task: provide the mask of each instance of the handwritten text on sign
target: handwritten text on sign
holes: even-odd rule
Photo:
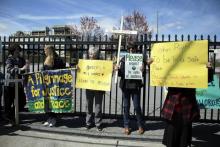
[[[207,39],[202,41],[176,42],[162,43],[158,43],[154,44],[152,48],[152,52],[151,56],[154,60],[151,66],[150,71],[151,77],[150,82],[151,86],[160,86],[177,87],[200,88],[206,88],[208,85],[208,80],[206,64],[208,61],[208,43]]]
[[[141,54],[129,54],[129,53],[125,55],[125,79],[142,79],[142,73],[141,69],[143,61],[143,55]]]
[[[113,67],[113,63],[112,61],[98,60],[79,60],[78,67],[80,68],[77,71],[76,88],[79,88],[97,90],[110,91],[112,74]]]

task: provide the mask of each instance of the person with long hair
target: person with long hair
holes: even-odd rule
[[[58,55],[55,51],[55,48],[53,46],[49,45],[47,46],[45,46],[44,50],[45,56],[46,54],[46,57],[43,64],[43,69],[41,70],[50,70],[61,69],[65,68],[65,63],[63,61]],[[47,116],[47,121],[42,125],[52,127],[56,125],[57,119],[57,115],[55,113],[51,112],[46,112]],[[44,100],[46,101],[44,102],[49,103],[49,100],[47,99]],[[46,107],[47,110],[45,111],[50,111],[48,107]]]

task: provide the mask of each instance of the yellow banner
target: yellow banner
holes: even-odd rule
[[[201,41],[191,41],[177,42],[161,43],[157,43],[153,45],[152,49],[151,56],[155,61],[151,64],[150,73],[151,76],[150,81],[150,86],[162,86],[175,87],[198,88],[207,88],[208,84],[208,71],[206,67],[208,60],[208,40],[203,40]]]
[[[78,67],[80,68],[77,71],[76,88],[89,89],[95,90],[110,91],[111,85],[112,73],[113,67],[113,63],[112,61],[98,60],[79,60]]]

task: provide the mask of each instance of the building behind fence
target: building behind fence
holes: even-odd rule
[[[1,66],[0,70],[5,74],[5,66],[4,62],[7,57],[7,50],[11,43],[15,43],[19,44],[22,48],[22,55],[30,61],[31,65],[31,72],[39,71],[41,69],[42,63],[44,59],[44,51],[43,49],[45,45],[52,45],[56,48],[56,52],[61,56],[68,66],[72,67],[76,65],[79,59],[84,58],[87,56],[88,49],[90,45],[94,45],[99,47],[100,51],[100,56],[102,59],[115,61],[116,58],[118,41],[117,37],[112,36],[96,37],[83,37],[67,35],[52,35],[48,36],[35,36],[13,37],[0,37],[0,60]],[[139,48],[139,52],[145,55],[150,55],[151,47],[153,43],[163,42],[184,41],[205,40],[205,39],[209,41],[209,58],[213,63],[215,67],[218,64],[215,59],[214,49],[216,50],[220,50],[220,41],[217,41],[217,37],[215,35],[212,39],[210,36],[204,37],[203,35],[199,36],[196,35],[192,36],[189,35],[185,36],[182,35],[178,37],[177,35],[171,37],[170,35],[166,36],[162,35],[161,37],[156,36],[141,35],[136,37],[136,41],[135,41]],[[164,91],[163,87],[151,87],[149,84],[149,74],[148,69],[145,70],[144,79],[145,83],[141,93],[141,104],[143,113],[146,118],[156,119],[161,118],[161,111],[163,103],[164,97]],[[122,107],[123,103],[121,90],[119,89],[118,84],[112,83],[112,89],[110,92],[106,92],[104,99],[103,110],[105,116],[111,116],[115,117],[118,116],[122,116]],[[84,90],[80,89],[75,89],[74,91],[75,103],[74,110],[81,115],[85,112],[85,95]],[[211,109],[201,109],[201,114],[202,120],[209,121],[215,121],[219,122],[220,118],[220,111]],[[125,51],[127,43],[127,38],[125,35],[122,40],[122,51]],[[134,114],[134,110],[131,106],[131,114]]]

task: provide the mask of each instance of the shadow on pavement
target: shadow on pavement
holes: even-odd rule
[[[95,137],[102,138],[100,137],[123,139],[148,141],[153,142],[161,142],[165,125],[164,121],[154,120],[156,121],[148,120],[145,121],[145,132],[142,136],[138,135],[136,130],[138,129],[137,122],[133,117],[130,121],[130,125],[133,133],[129,136],[123,135],[123,118],[118,119],[112,118],[103,118],[103,126],[105,130],[102,132],[97,132],[95,128],[94,128],[89,131],[85,130],[84,125],[85,127],[85,116],[75,116],[71,114],[59,116],[57,125],[53,128],[43,127],[41,123],[45,121],[45,114],[36,114],[24,113],[20,115],[20,126],[11,126],[5,121],[0,120],[0,136],[5,135],[12,135],[10,136],[16,135],[15,131],[20,130],[24,131],[32,129],[33,130],[47,132],[52,132],[62,134],[62,133],[72,135],[81,135],[91,137]],[[220,123],[203,123],[199,122],[193,124],[193,138],[192,147],[219,147],[220,135]]]
[[[8,121],[1,119],[0,122],[0,136],[4,135],[13,136],[18,135],[15,133],[13,133],[19,130],[26,131],[31,129],[30,127],[24,126],[17,126],[13,124],[12,124]]]
[[[193,137],[195,137],[196,141],[193,141],[192,144],[196,147],[219,147],[220,143],[220,124],[212,123],[198,123],[194,125],[193,130]]]

